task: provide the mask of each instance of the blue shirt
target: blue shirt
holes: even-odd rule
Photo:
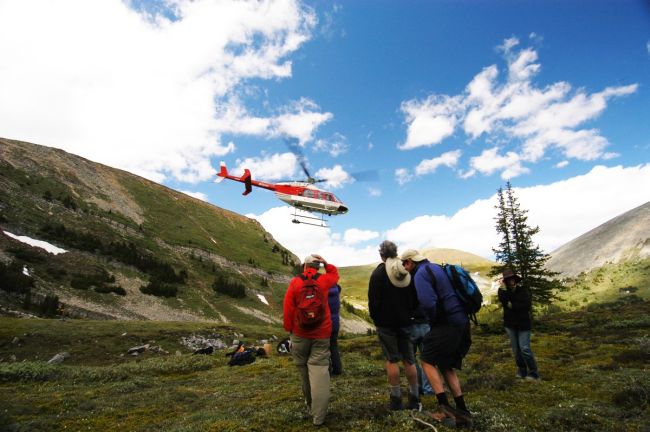
[[[451,325],[458,326],[462,326],[467,324],[469,320],[463,306],[458,298],[456,293],[442,267],[425,260],[418,263],[414,275],[414,281],[417,293],[418,300],[421,308],[426,315],[431,326],[438,325],[445,322]],[[435,283],[427,270],[427,266],[431,271],[435,278]],[[444,316],[438,316],[441,311]]]

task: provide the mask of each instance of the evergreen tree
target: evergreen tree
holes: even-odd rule
[[[550,257],[542,251],[540,247],[533,242],[533,236],[540,232],[539,226],[531,227],[528,222],[528,210],[522,209],[512,187],[511,183],[507,182],[505,191],[500,187],[497,193],[498,203],[495,208],[498,210],[495,227],[501,240],[497,248],[493,248],[498,265],[492,268],[490,275],[499,275],[506,266],[514,270],[522,279],[522,285],[530,289],[533,297],[533,302],[537,304],[550,304],[556,297],[556,292],[563,288],[557,277],[560,274],[549,270],[544,266]]]

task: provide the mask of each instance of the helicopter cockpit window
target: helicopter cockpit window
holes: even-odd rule
[[[302,194],[304,197],[313,198],[314,196],[314,194],[312,190],[307,189],[305,190],[304,190]]]

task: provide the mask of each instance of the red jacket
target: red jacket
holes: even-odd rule
[[[316,281],[317,286],[322,293],[325,300],[325,307],[326,315],[320,327],[314,329],[306,330],[299,327],[296,322],[296,306],[298,290],[303,287],[303,281],[300,276],[296,276],[291,280],[286,292],[284,299],[283,314],[285,330],[300,337],[314,339],[326,339],[330,337],[332,328],[330,309],[327,301],[329,289],[339,281],[338,269],[333,264],[326,264],[325,269],[326,273],[320,275]],[[311,268],[307,268],[303,274],[309,276],[313,276],[318,270]]]

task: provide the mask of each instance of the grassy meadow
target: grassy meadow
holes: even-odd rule
[[[188,335],[219,336],[229,344],[238,332],[249,345],[272,336],[284,337],[284,332],[273,326],[227,326],[204,323],[137,321],[101,321],[0,318],[0,431],[112,430],[149,431],[298,431],[312,429],[300,393],[299,377],[289,357],[274,354],[242,367],[228,367],[224,349],[212,355],[193,355],[179,341]],[[625,296],[614,302],[590,305],[578,311],[557,313],[537,317],[532,345],[540,366],[541,382],[517,381],[515,369],[507,338],[502,332],[498,310],[487,308],[480,318],[481,326],[474,328],[473,345],[460,374],[469,407],[475,415],[476,431],[647,431],[650,420],[650,303],[635,296]],[[324,431],[410,431],[423,430],[406,411],[390,412],[387,407],[388,393],[380,348],[374,336],[343,336],[340,341],[345,374],[332,380],[330,411]],[[159,346],[170,354],[150,351],[136,357],[126,354],[129,348],[147,343]],[[46,364],[49,358],[64,350],[71,355],[60,365]],[[425,409],[435,408],[435,396],[423,397]],[[450,430],[438,424],[438,431]]]

